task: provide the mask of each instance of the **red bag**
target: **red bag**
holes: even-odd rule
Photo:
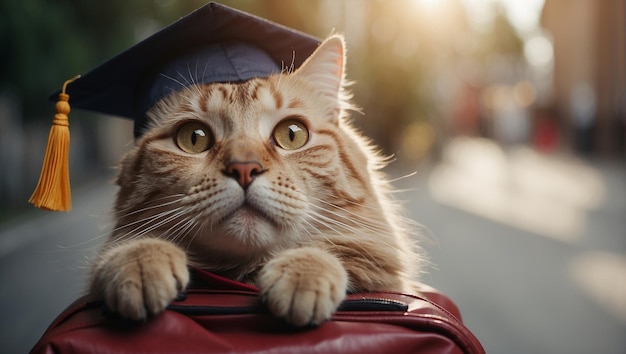
[[[70,306],[53,322],[30,353],[248,353],[257,352],[290,353],[485,353],[477,338],[462,324],[457,307],[445,295],[430,288],[423,291],[422,296],[394,293],[362,293],[349,295],[330,320],[315,328],[295,328],[272,316],[259,301],[258,291],[253,287],[200,271],[194,271],[211,289],[189,289],[185,298],[172,303],[165,312],[143,323],[131,323],[113,316],[107,316],[102,301],[94,301],[87,297],[80,298]]]

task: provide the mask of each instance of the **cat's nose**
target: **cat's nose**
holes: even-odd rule
[[[248,188],[253,181],[255,177],[265,172],[265,170],[261,164],[255,161],[249,161],[245,162],[232,162],[227,165],[224,171],[226,175],[235,179],[244,190]]]

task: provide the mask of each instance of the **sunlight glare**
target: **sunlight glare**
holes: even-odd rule
[[[545,36],[541,35],[535,35],[526,42],[524,46],[524,55],[527,61],[532,65],[536,67],[541,67],[546,66],[551,64],[553,60],[553,48],[552,44],[549,39]]]
[[[435,6],[439,3],[443,1],[444,0],[416,0],[419,4],[430,7]]]
[[[432,11],[436,10],[443,7],[447,1],[448,0],[413,0],[414,5],[418,8],[420,9]]]
[[[570,276],[574,281],[583,291],[586,294],[609,313],[615,316],[624,323],[626,323],[626,258],[623,254],[597,251],[589,251],[578,256],[573,259],[570,265]]]

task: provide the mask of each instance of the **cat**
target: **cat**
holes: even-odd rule
[[[189,266],[206,269],[226,277],[257,286],[271,313],[296,326],[318,325],[331,317],[348,292],[383,291],[415,292],[415,277],[422,267],[423,254],[411,237],[399,207],[390,196],[391,187],[380,170],[386,161],[348,121],[348,113],[353,110],[345,78],[345,44],[342,35],[329,36],[299,69],[239,83],[218,83],[195,85],[166,97],[148,112],[149,128],[122,161],[116,182],[119,188],[115,204],[116,226],[93,264],[89,292],[104,299],[109,307],[128,319],[144,320],[161,312],[189,283]]]

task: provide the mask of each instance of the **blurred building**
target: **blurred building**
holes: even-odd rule
[[[553,102],[555,112],[563,129],[563,138],[569,140],[566,144],[572,147],[578,152],[605,157],[625,156],[626,116],[626,41],[625,2],[621,0],[546,0],[542,13],[541,24],[552,38],[554,51]]]

